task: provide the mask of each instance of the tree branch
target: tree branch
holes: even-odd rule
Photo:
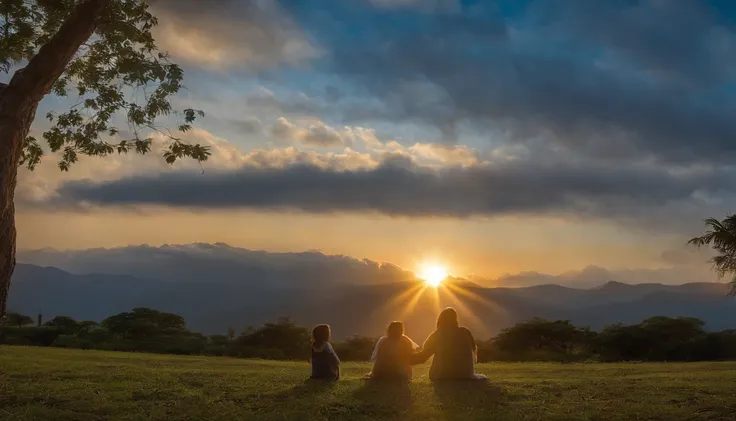
[[[89,39],[96,28],[98,18],[109,4],[110,0],[87,0],[77,6],[49,42],[42,47],[25,68],[17,71],[0,97],[0,108],[6,112],[13,110],[20,112],[27,110],[29,105],[40,101],[51,88],[54,82],[59,78],[82,44]]]

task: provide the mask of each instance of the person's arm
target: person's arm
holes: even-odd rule
[[[477,344],[472,334],[469,329],[466,328],[465,330],[469,339],[469,342],[473,353],[474,363],[477,363],[477,359],[478,349]]]
[[[433,332],[427,339],[424,343],[422,350],[413,354],[411,360],[411,364],[420,364],[426,362],[435,352],[435,336]]]
[[[370,359],[370,362],[375,363],[376,361],[377,356],[379,348],[382,342],[384,341],[385,337],[381,337],[377,342],[374,348],[372,355]]]
[[[405,335],[404,336],[410,343],[413,351],[419,348],[419,345],[415,343],[412,339]]]
[[[333,366],[339,366],[340,362],[339,358],[331,345],[332,344],[327,343],[326,345],[328,352],[328,353],[331,357],[332,361]]]

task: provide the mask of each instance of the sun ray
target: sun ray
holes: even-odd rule
[[[504,315],[508,314],[508,311],[501,306],[489,299],[478,295],[460,286],[449,283],[445,285],[449,288],[448,289],[455,293],[464,297],[470,299],[490,308]]]
[[[456,307],[463,313],[463,317],[468,317],[476,326],[481,327],[485,327],[485,323],[476,315],[473,312],[451,289],[447,288],[448,289],[443,289],[443,291],[453,304]]]
[[[424,287],[421,283],[416,283],[399,294],[393,297],[388,301],[384,304],[387,306],[398,304],[408,299],[414,295],[411,295],[418,290]]]
[[[440,294],[439,290],[442,288],[436,287],[435,288],[431,288],[432,292],[432,299],[435,313],[437,314],[441,311],[440,298]]]
[[[369,317],[373,318],[379,315],[383,317],[387,311],[393,313],[393,308],[396,306],[400,306],[405,309],[409,306],[401,306],[401,304],[407,301],[415,301],[414,296],[426,287],[424,284],[418,282],[413,284],[397,294],[392,296],[385,302],[383,304],[372,309],[370,313]]]
[[[414,310],[419,300],[426,290],[428,288],[419,288],[401,312],[397,320],[401,320],[410,312]]]

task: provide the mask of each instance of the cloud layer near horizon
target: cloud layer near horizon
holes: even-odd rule
[[[50,203],[55,206],[78,203],[98,205],[162,205],[179,207],[233,209],[242,208],[296,210],[311,212],[374,212],[395,216],[434,216],[465,217],[520,213],[537,214],[573,214],[604,218],[628,216],[631,210],[662,209],[719,193],[734,192],[731,173],[708,170],[673,172],[641,165],[614,165],[559,162],[553,163],[514,160],[482,163],[465,167],[449,166],[434,168],[413,161],[411,155],[389,154],[376,162],[368,155],[355,154],[356,168],[341,166],[350,163],[318,159],[318,155],[305,157],[300,161],[293,150],[284,163],[283,156],[263,154],[260,167],[250,162],[239,168],[202,173],[186,171],[134,176],[102,182],[69,181],[56,190],[60,198]]]
[[[19,251],[19,262],[54,267],[77,274],[100,273],[135,276],[139,278],[170,282],[219,282],[251,283],[255,286],[282,287],[322,287],[337,283],[363,285],[417,281],[411,270],[388,263],[342,256],[329,255],[316,251],[293,253],[273,253],[230,246],[226,244],[195,243],[165,245],[157,247],[147,245],[81,250],[56,250],[50,249]],[[713,281],[714,277],[704,278],[699,266],[691,264],[705,255],[677,250],[678,262],[658,269],[640,269],[610,270],[595,266],[558,274],[549,274],[529,271],[503,275],[496,278],[471,277],[471,281],[483,287],[525,287],[538,285],[557,284],[578,288],[597,287],[611,281],[633,284],[647,283],[680,284],[698,281]]]

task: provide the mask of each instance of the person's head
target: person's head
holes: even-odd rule
[[[331,331],[329,325],[325,324],[321,324],[314,327],[312,331],[312,341],[313,345],[321,345],[326,343],[330,341],[331,337]]]
[[[448,307],[441,311],[437,319],[437,325],[436,325],[438,329],[443,328],[458,327],[459,325],[458,316],[456,311],[453,307]]]
[[[389,324],[387,331],[386,337],[390,338],[399,338],[403,336],[404,332],[404,324],[400,321],[394,321]]]

